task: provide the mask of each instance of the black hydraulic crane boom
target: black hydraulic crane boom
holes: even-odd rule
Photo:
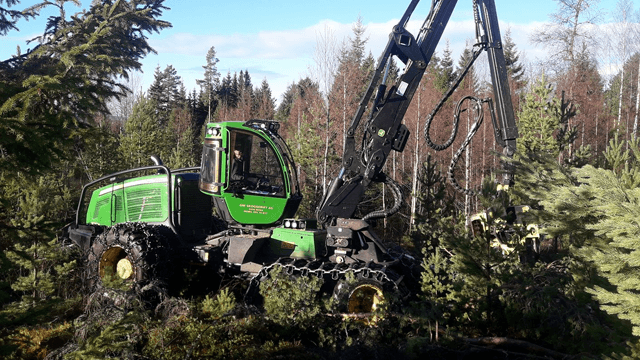
[[[405,27],[420,0],[412,0],[404,14],[389,36],[389,40],[381,56],[368,88],[363,97],[347,131],[341,172],[331,183],[318,209],[318,222],[329,225],[336,218],[352,218],[368,186],[373,182],[382,182],[390,186],[397,205],[387,211],[366,215],[364,219],[386,216],[399,209],[401,194],[398,185],[383,173],[382,169],[391,150],[402,152],[409,136],[409,130],[402,122],[405,114],[456,5],[457,0],[431,0],[431,9],[416,38]],[[496,112],[492,111],[492,119],[497,143],[503,147],[505,155],[512,156],[515,151],[515,142],[518,135],[510,95],[507,72],[494,0],[473,0],[476,25],[477,47],[488,52]],[[404,71],[389,89],[384,86],[392,56],[404,64]],[[363,131],[359,132],[365,111],[370,107],[372,111],[362,126]],[[356,133],[362,136],[361,146],[356,145]],[[377,87],[377,93],[372,104],[372,97]]]

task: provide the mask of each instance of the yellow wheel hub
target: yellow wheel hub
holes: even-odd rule
[[[101,278],[110,277],[116,276],[121,279],[124,280],[131,278],[134,273],[133,265],[129,259],[125,250],[119,247],[112,247],[102,254],[99,265],[99,273]]]
[[[383,303],[384,299],[383,291],[379,286],[372,284],[360,284],[352,291],[349,297],[347,307],[349,313],[370,313],[375,311],[379,304]]]
[[[133,267],[131,263],[128,258],[123,258],[118,261],[116,267],[116,274],[122,279],[127,279],[131,277],[133,273]]]

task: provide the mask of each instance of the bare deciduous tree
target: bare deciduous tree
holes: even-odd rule
[[[326,115],[325,132],[325,148],[323,170],[323,193],[326,192],[328,166],[327,161],[329,149],[330,102],[330,90],[333,83],[337,69],[339,64],[338,59],[338,46],[334,31],[325,25],[323,31],[318,33],[316,37],[316,46],[314,50],[314,60],[315,66],[309,70],[313,77],[317,79],[325,104]]]
[[[609,48],[614,57],[621,66],[620,81],[620,86],[618,96],[618,113],[615,125],[619,126],[621,121],[623,101],[623,88],[625,81],[625,65],[630,56],[637,50],[638,46],[636,45],[637,41],[634,41],[634,24],[632,24],[633,10],[633,3],[629,0],[619,0],[616,5],[616,9],[614,12],[614,24],[610,35]],[[634,123],[634,135],[636,126]]]
[[[546,24],[535,31],[531,37],[531,41],[535,44],[540,45],[550,50],[549,63],[556,70],[562,70],[576,61],[577,55],[580,51],[584,42],[593,38],[593,34],[590,30],[590,25],[596,24],[600,15],[596,6],[600,0],[556,0],[558,7],[556,12],[550,15],[551,20],[551,24]]]
[[[130,117],[133,111],[133,108],[137,101],[142,95],[142,76],[140,72],[137,72],[130,75],[125,85],[128,89],[127,95],[119,99],[112,99],[107,105],[111,116],[117,121],[121,122],[123,127],[124,122]]]

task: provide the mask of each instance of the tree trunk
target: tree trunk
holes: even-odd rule
[[[414,155],[414,159],[412,179],[412,191],[410,223],[409,224],[410,232],[413,231],[415,220],[417,200],[417,187],[418,169],[418,165],[420,160],[419,151],[419,142],[420,137],[416,134],[419,134],[420,114],[420,108],[421,92],[418,92],[417,115],[416,127],[416,131]]]
[[[637,83],[636,96],[635,115],[633,129],[633,133],[634,137],[637,135],[638,119],[640,103],[640,59],[639,57],[638,66]]]
[[[343,74],[343,132],[342,136],[343,154],[344,154],[346,146],[346,124],[347,120],[346,115],[346,109],[347,105],[346,102],[347,97],[346,96],[346,81],[345,74]]]
[[[465,190],[469,190],[470,176],[470,168],[471,164],[470,161],[470,157],[472,146],[472,142],[470,142],[465,152]],[[470,202],[471,198],[467,191],[465,191],[465,203],[464,207],[465,217],[465,226],[469,226],[470,210]],[[468,117],[467,120],[467,135],[470,130],[470,122],[471,120],[470,111],[467,112]]]
[[[326,130],[325,143],[325,147],[323,165],[323,194],[326,194],[327,188],[327,175],[329,144],[329,136],[330,130],[329,132],[330,124],[330,113],[329,106],[327,106]]]
[[[625,75],[624,66],[622,66],[619,91],[618,102],[619,100],[618,106],[617,127],[619,128],[621,120],[623,92],[624,76]],[[619,131],[619,130],[620,129],[616,130]]]

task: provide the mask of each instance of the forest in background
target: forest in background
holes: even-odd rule
[[[491,348],[510,349],[513,358],[636,358],[640,356],[640,259],[637,243],[640,233],[640,142],[636,139],[640,93],[639,19],[630,0],[618,1],[616,30],[606,32],[611,38],[595,42],[588,28],[590,0],[560,1],[553,23],[533,39],[554,55],[538,66],[525,65],[508,31],[503,30],[503,42],[520,136],[513,164],[516,182],[509,194],[498,193],[494,182],[501,172],[489,114],[454,173],[461,186],[477,191],[475,196],[459,194],[444,178],[453,153],[458,149],[474,119],[462,117],[460,134],[450,150],[432,153],[423,144],[424,120],[471,57],[470,47],[456,61],[447,47],[432,59],[404,121],[412,134],[404,152],[391,154],[385,172],[402,185],[406,201],[399,214],[377,224],[376,231],[387,241],[403,245],[423,261],[422,291],[409,306],[384,306],[375,324],[334,315],[329,300],[315,298],[317,284],[274,277],[264,294],[264,312],[243,306],[241,285],[232,282],[209,293],[167,299],[152,310],[132,298],[114,306],[84,290],[82,253],[59,237],[61,228],[74,219],[81,185],[115,171],[150,164],[149,155],[159,155],[170,168],[199,166],[203,125],[208,122],[275,118],[294,155],[304,195],[298,217],[313,217],[321,195],[340,167],[344,136],[377,61],[365,52],[366,28],[357,20],[350,38],[339,42],[328,32],[319,37],[313,74],[290,85],[277,104],[266,80],[255,86],[248,71],[220,75],[214,46],[207,52],[198,89],[186,90],[174,66],[156,69],[153,84],[145,91],[139,90],[140,59],[153,50],[146,37],[169,26],[162,0],[124,1],[96,1],[82,14],[50,18],[37,47],[0,62],[0,306],[0,356],[7,358],[276,358],[385,358],[390,356],[454,358],[462,353],[497,355]],[[510,203],[528,205],[547,236],[537,262],[521,261],[522,244],[514,240],[511,253],[497,254],[486,246],[492,236],[471,237],[465,224],[469,216],[484,209],[499,213]],[[456,101],[467,95],[487,97],[490,90],[482,64],[474,67],[436,117],[430,133],[435,142],[443,142],[451,133],[450,121]],[[0,37],[22,20],[36,17],[41,6],[62,6],[62,0],[15,11],[17,0],[0,0]],[[597,70],[605,52],[622,64],[617,74],[605,80]],[[371,190],[362,213],[385,206],[385,188]],[[390,80],[403,69],[392,68]]]

